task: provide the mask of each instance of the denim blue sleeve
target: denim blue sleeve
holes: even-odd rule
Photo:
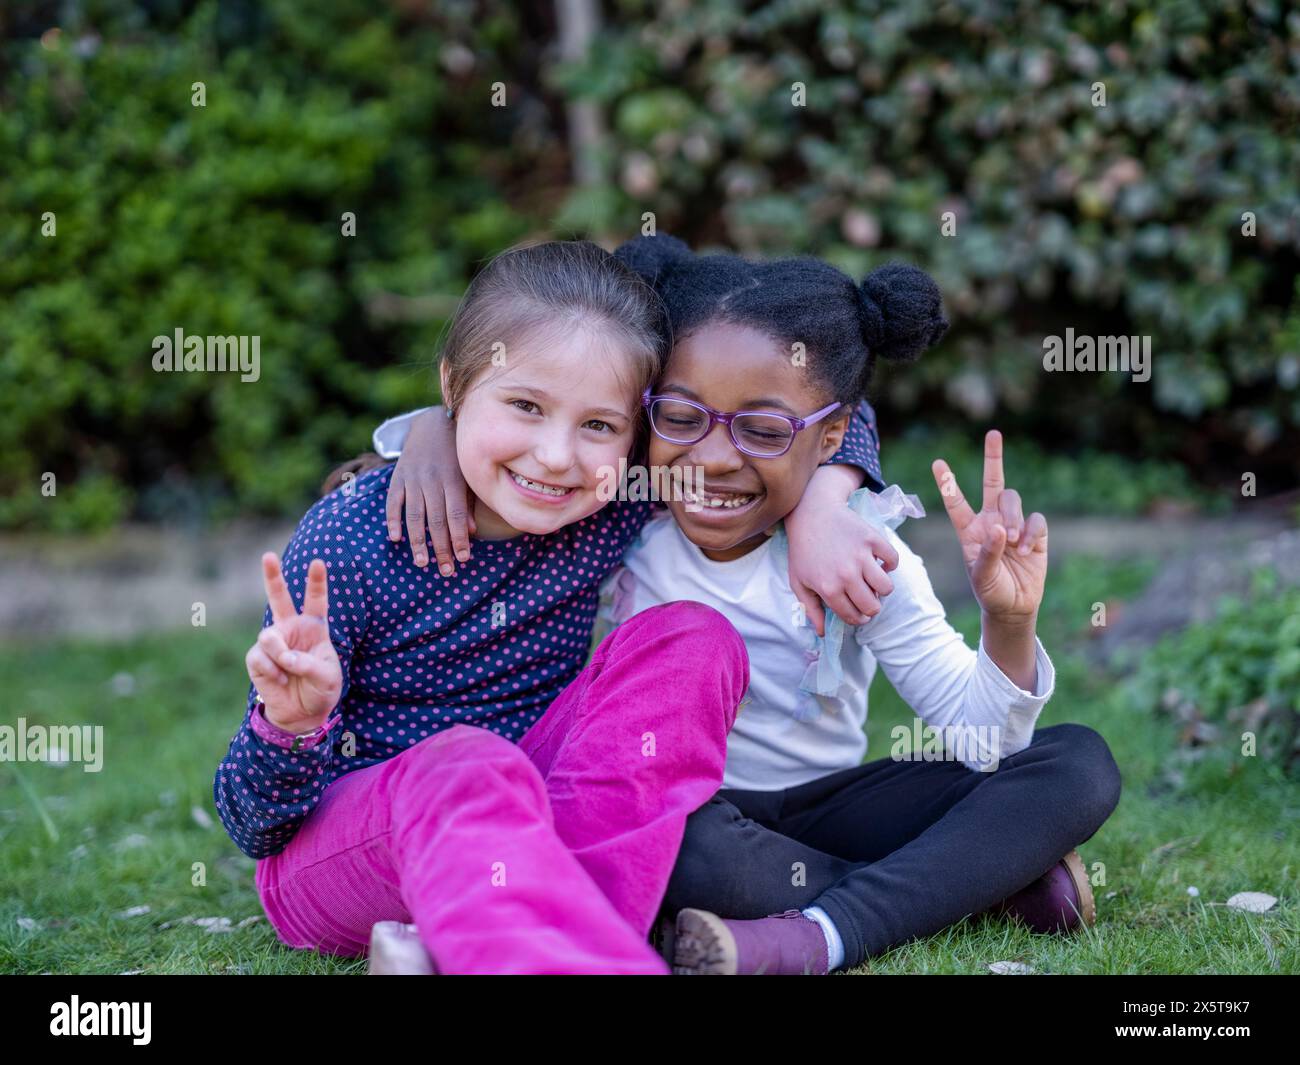
[[[869,487],[876,491],[883,491],[885,487],[879,459],[879,440],[874,409],[864,400],[859,402],[852,415],[840,448],[826,463],[855,465],[863,470],[865,475],[864,487]]]
[[[337,773],[335,748],[347,723],[346,718],[333,726],[329,738],[314,748],[293,752],[264,740],[251,729],[250,718],[257,691],[250,683],[244,717],[214,778],[213,792],[216,808],[227,833],[243,853],[257,860],[283,851]],[[337,516],[349,510],[332,503],[338,492],[316,503],[303,519],[282,556],[283,572],[296,606],[301,610],[308,566],[313,558],[320,557],[327,563],[330,635],[342,666],[343,682],[339,707],[343,707],[350,685],[349,667],[354,651],[368,623],[363,580],[347,545],[354,531]],[[269,605],[264,614],[263,629],[272,623]]]

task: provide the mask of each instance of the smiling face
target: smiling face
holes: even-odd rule
[[[704,439],[693,445],[672,444],[651,433],[648,458],[652,466],[704,467],[703,507],[689,510],[685,501],[669,500],[669,509],[687,537],[716,562],[741,557],[765,541],[768,530],[796,507],[816,467],[838,449],[849,418],[845,415],[833,421],[827,418],[797,433],[789,451],[778,457],[753,458],[736,449],[726,426],[715,424]],[[758,410],[805,418],[834,400],[806,367],[794,365],[789,351],[771,337],[748,327],[712,322],[675,344],[663,377],[653,390],[655,394],[678,395],[721,411]]]
[[[480,538],[501,539],[524,533],[547,534],[590,515],[606,503],[597,494],[602,468],[617,468],[620,457],[626,457],[633,440],[638,397],[631,364],[616,348],[613,339],[595,328],[580,326],[561,338],[512,345],[505,367],[488,366],[466,393],[455,413],[457,455],[465,480],[477,498],[475,518]]]

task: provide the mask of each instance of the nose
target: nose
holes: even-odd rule
[[[558,424],[540,430],[541,435],[534,448],[534,457],[550,473],[561,474],[571,469],[575,461],[575,449],[572,433]]]
[[[708,434],[691,448],[689,455],[692,465],[704,467],[706,476],[721,474],[737,470],[745,465],[745,457],[735,446],[729,434],[728,427],[720,423],[715,423]]]

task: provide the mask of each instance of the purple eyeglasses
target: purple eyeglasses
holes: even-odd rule
[[[843,404],[835,402],[804,418],[796,418],[770,412],[758,411],[720,412],[702,404],[673,395],[652,395],[648,387],[643,394],[642,405],[647,409],[652,430],[663,440],[674,444],[692,445],[705,438],[717,422],[727,426],[733,444],[739,451],[753,457],[774,458],[785,454],[792,445],[796,434],[841,408]]]

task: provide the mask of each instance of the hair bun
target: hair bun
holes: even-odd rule
[[[925,272],[914,266],[892,261],[874,270],[857,286],[864,338],[870,351],[880,357],[893,361],[911,361],[940,340],[950,325],[943,314],[942,295],[935,281]]]
[[[678,264],[694,259],[694,253],[682,240],[666,234],[659,234],[652,236],[641,236],[625,242],[614,251],[613,255],[653,286],[663,281]]]

